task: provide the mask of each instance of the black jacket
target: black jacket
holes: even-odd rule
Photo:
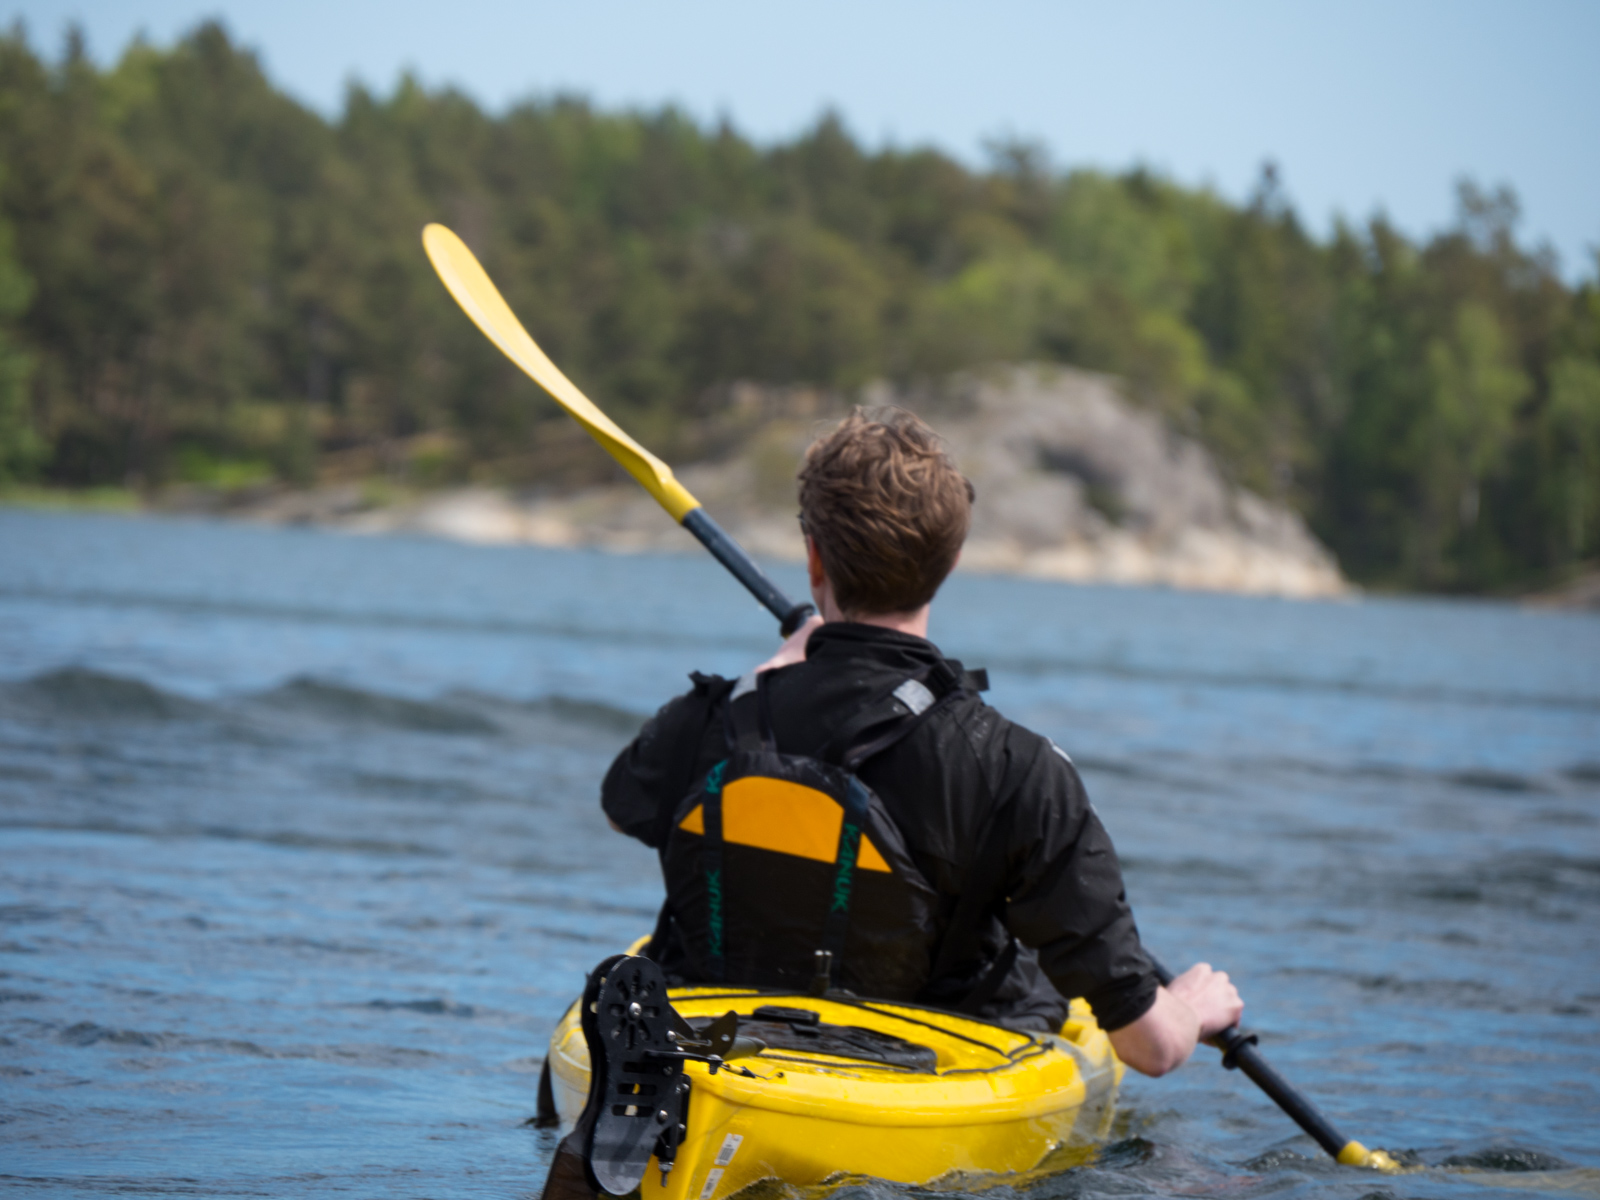
[[[1158,983],[1128,907],[1115,851],[1069,759],[1052,742],[1005,719],[973,694],[963,694],[933,713],[911,734],[861,767],[860,778],[883,799],[918,866],[941,897],[944,976],[930,981],[919,999],[935,1006],[956,1007],[1015,938],[1026,948],[992,997],[977,1010],[982,1016],[1027,1028],[1058,1027],[1065,1014],[1064,996],[1084,996],[1106,1029],[1117,1029],[1140,1017],[1153,1003]],[[868,625],[830,622],[812,634],[806,661],[777,671],[769,684],[778,748],[791,753],[814,753],[862,705],[900,677],[942,661],[938,649],[924,639]],[[733,681],[696,675],[694,690],[664,705],[613,763],[603,786],[602,807],[626,833],[659,850],[666,842],[674,808],[702,776],[728,753],[722,716]],[[663,966],[671,973],[673,947],[657,946]]]

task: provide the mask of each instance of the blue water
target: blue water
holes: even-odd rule
[[[661,891],[652,854],[608,832],[595,804],[599,775],[642,718],[698,669],[737,674],[771,650],[773,625],[710,561],[338,536],[207,522],[0,512],[0,1186],[51,1195],[536,1196],[553,1146],[550,1135],[527,1127],[546,1033],[593,963],[649,927]],[[1600,618],[1485,603],[1418,600],[1300,603],[957,576],[936,606],[934,636],[947,652],[991,670],[991,702],[1072,752],[1119,847],[1144,936],[1176,968],[1203,957],[1235,974],[1266,1052],[1354,1137],[1412,1155],[1422,1170],[1389,1179],[1331,1166],[1268,1102],[1206,1051],[1168,1080],[1129,1078],[1115,1140],[1099,1163],[1038,1185],[1036,1195],[1600,1196]]]

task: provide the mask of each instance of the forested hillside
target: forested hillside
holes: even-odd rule
[[[579,99],[537,99],[494,117],[460,94],[403,82],[387,97],[356,88],[333,123],[284,96],[220,28],[206,25],[173,49],[133,46],[113,69],[99,70],[74,43],[58,58],[40,53],[19,30],[0,40],[0,482],[155,488],[178,480],[225,485],[378,471],[424,485],[468,478],[534,485],[572,467],[541,451],[541,425],[561,419],[457,312],[419,250],[422,224],[442,219],[468,239],[551,356],[626,424],[671,452],[740,380],[849,389],[881,377],[906,383],[992,362],[1058,361],[1122,375],[1132,396],[1208,444],[1239,483],[1298,507],[1356,580],[1381,585],[1470,591],[1547,581],[1600,553],[1600,297],[1593,263],[1576,289],[1516,237],[1513,196],[1462,185],[1458,226],[1419,245],[1378,218],[1319,239],[1304,230],[1268,171],[1243,207],[1147,173],[1057,172],[1028,146],[997,147],[991,169],[979,173],[932,149],[866,151],[831,117],[793,141],[767,148],[674,111],[600,113]]]

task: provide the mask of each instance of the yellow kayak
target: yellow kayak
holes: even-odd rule
[[[1107,1135],[1123,1067],[1085,1004],[1077,1000],[1060,1035],[1018,1033],[992,1024],[906,1004],[723,988],[671,988],[667,996],[676,1013],[698,1028],[730,1012],[738,1013],[738,1032],[759,1038],[764,1047],[716,1070],[703,1061],[683,1063],[690,1086],[684,1139],[667,1174],[653,1157],[641,1183],[642,1200],[722,1200],[763,1179],[803,1186],[854,1174],[919,1185],[968,1175],[1018,1172],[1075,1165]],[[552,1097],[563,1128],[570,1128],[590,1095],[590,1058],[576,1002],[551,1035],[549,1060]]]

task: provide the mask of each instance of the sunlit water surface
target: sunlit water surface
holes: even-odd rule
[[[115,1194],[439,1197],[538,1195],[552,1136],[526,1127],[547,1032],[591,965],[649,927],[661,890],[652,854],[608,832],[595,800],[608,759],[692,668],[739,674],[773,645],[772,623],[707,559],[472,547],[194,522],[0,513],[0,1185],[64,1197]],[[1600,619],[1481,603],[1379,600],[1312,604],[966,577],[950,582],[936,610],[935,637],[948,653],[991,670],[993,703],[1071,751],[1117,843],[1145,938],[1175,966],[1204,957],[1236,975],[1268,1055],[1354,1137],[1414,1156],[1426,1169],[1390,1179],[1332,1166],[1261,1096],[1204,1050],[1174,1078],[1126,1085],[1116,1138],[1097,1163],[1032,1186],[1034,1197],[1147,1194],[1376,1197],[1600,1194]]]

